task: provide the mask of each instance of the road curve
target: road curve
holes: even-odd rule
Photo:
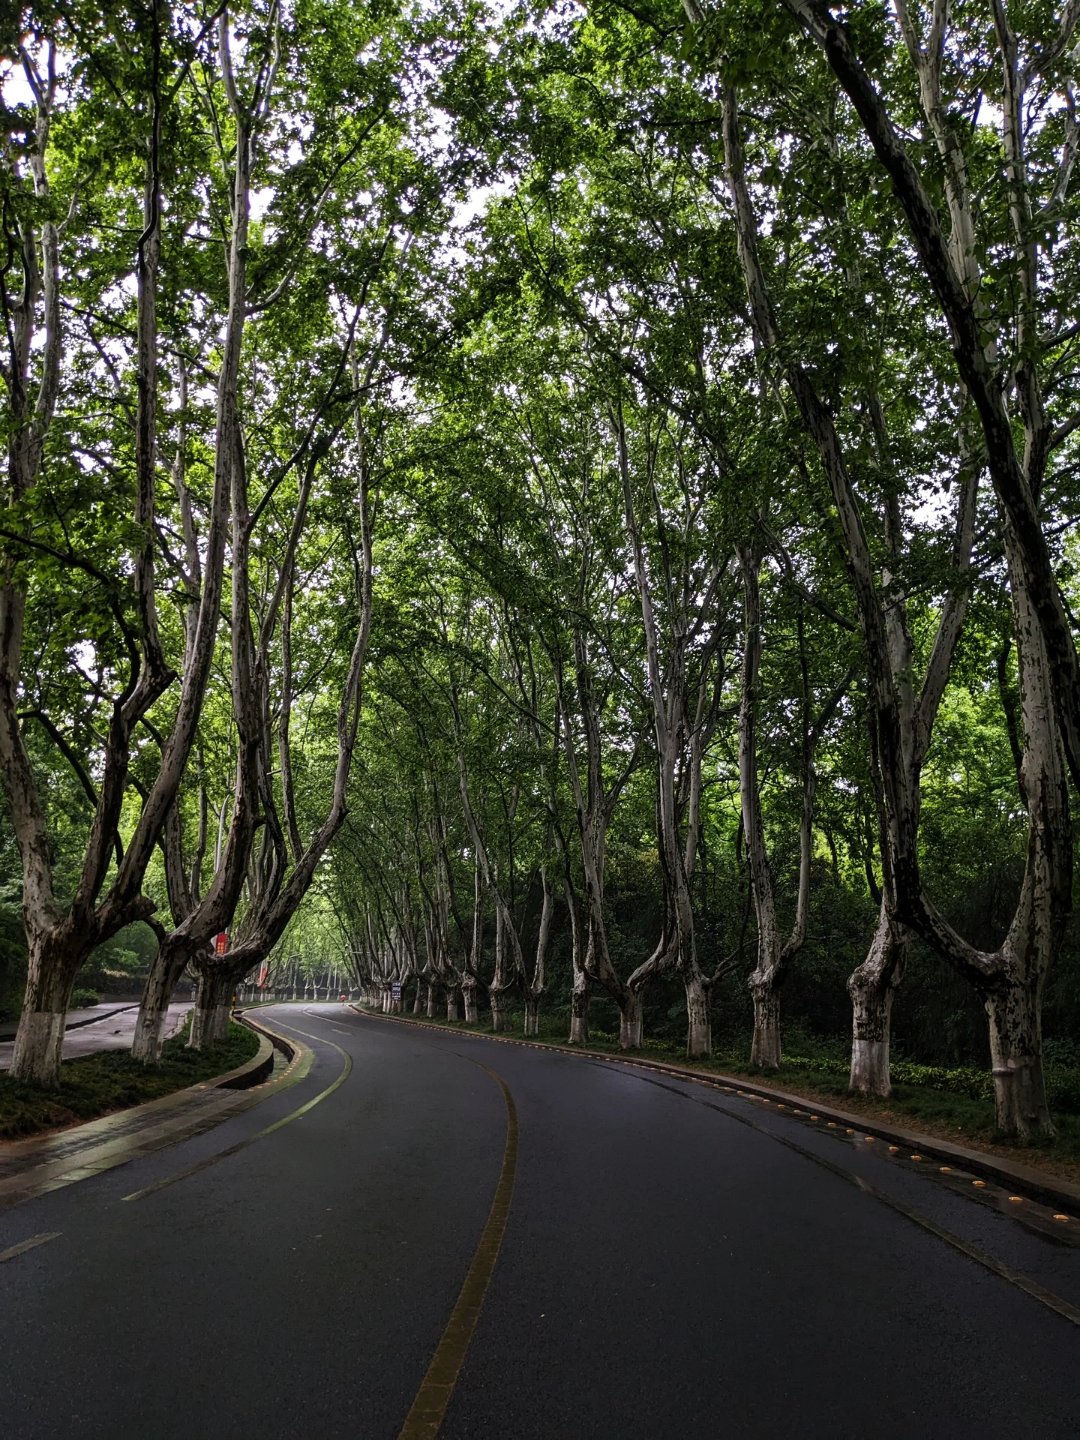
[[[302,1034],[317,1056],[309,1076],[210,1132],[0,1213],[0,1434],[7,1440],[89,1437],[217,1440],[288,1436],[471,1440],[686,1440],[755,1437],[1074,1437],[1080,1434],[1080,1221],[1054,1223],[1052,1216],[867,1139],[735,1094],[609,1063],[369,1018],[333,1005],[281,1005],[262,1013],[267,1024]]]

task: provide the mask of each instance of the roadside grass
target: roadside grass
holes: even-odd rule
[[[847,1090],[847,1061],[836,1055],[789,1056],[778,1073],[751,1067],[744,1047],[718,1046],[710,1061],[688,1061],[681,1047],[648,1038],[635,1056],[748,1081],[755,1086],[821,1100],[840,1109],[959,1144],[1080,1183],[1080,1117],[1068,1102],[1077,1091],[1077,1072],[1049,1068],[1048,1083],[1057,1134],[1054,1140],[1023,1145],[1002,1136],[995,1125],[990,1076],[977,1070],[919,1066],[902,1060],[895,1062],[893,1092],[887,1100],[853,1094]],[[561,1016],[540,1017],[539,1042],[567,1049],[566,1024]],[[451,1029],[491,1035],[490,1017],[475,1025],[422,1016],[405,1016]],[[591,1029],[587,1050],[620,1055],[617,1035]],[[511,1027],[502,1033],[508,1038],[522,1038],[522,1015],[510,1012]]]
[[[161,1065],[147,1068],[125,1051],[107,1051],[66,1062],[61,1066],[60,1089],[53,1090],[13,1079],[0,1071],[0,1140],[10,1140],[82,1122],[159,1097],[222,1074],[254,1057],[261,1039],[252,1029],[231,1022],[226,1040],[203,1053],[186,1050],[186,1028],[163,1044]]]

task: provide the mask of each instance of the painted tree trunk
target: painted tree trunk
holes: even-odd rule
[[[461,993],[463,998],[465,1023],[476,1025],[479,1018],[477,999],[477,981],[471,974],[464,979],[461,989]]]
[[[19,1021],[10,1073],[13,1078],[56,1088],[59,1084],[66,1015],[77,963],[58,964],[50,935],[44,941],[31,945],[24,1008]]]
[[[412,1011],[413,1014],[417,1016],[421,1014],[423,1009],[423,987],[419,979],[416,982]]]
[[[893,921],[882,904],[876,929],[866,960],[850,975],[847,986],[853,1009],[853,1027],[849,1089],[854,1092],[887,1098],[891,1092],[890,1061],[892,998],[902,979],[908,944],[907,932]]]
[[[780,1017],[779,972],[773,971],[762,977],[751,977],[749,984],[753,1003],[753,1034],[751,1052],[751,1064],[763,1069],[776,1070],[780,1068],[782,1058]]]
[[[1031,988],[1013,980],[988,995],[984,1001],[988,1020],[997,1128],[1005,1134],[1022,1139],[1048,1138],[1056,1134],[1048,1110],[1042,1052],[1040,998]]]
[[[588,1018],[589,1002],[589,991],[587,979],[581,971],[581,984],[577,984],[577,976],[571,996],[571,1005],[570,1028],[568,1041],[570,1045],[587,1045],[589,1041],[589,1022]]]
[[[461,993],[460,989],[452,985],[448,987],[446,1000],[447,1006],[447,1020],[450,1022],[458,1022],[460,1013],[459,1006]]]
[[[508,1015],[506,1001],[506,993],[501,990],[494,990],[489,993],[489,1000],[492,1022],[492,1029],[494,1033],[504,1032],[508,1026]]]
[[[425,1011],[427,1018],[434,1018],[436,1014],[437,993],[434,983],[428,982],[426,989],[426,1009]]]
[[[702,977],[696,969],[684,972],[684,981],[688,1022],[686,1051],[688,1058],[708,1057],[712,1052],[711,1035],[711,1020],[709,1010],[708,993]]]
[[[199,1051],[207,1049],[224,1039],[228,1031],[229,1005],[233,982],[226,972],[211,968],[200,974],[197,991],[188,1048]]]
[[[643,1031],[642,996],[638,991],[627,991],[620,1009],[620,1022],[619,1045],[621,1050],[633,1050],[642,1048]]]
[[[524,998],[525,1011],[524,1016],[524,1036],[529,1037],[536,1037],[539,1033],[539,997],[527,991]]]

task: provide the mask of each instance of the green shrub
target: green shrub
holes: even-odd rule
[[[100,996],[96,991],[86,988],[77,988],[72,991],[70,1002],[70,1008],[75,1009],[88,1008],[98,1005],[100,1001]]]
[[[1047,1082],[1048,1102],[1052,1113],[1080,1115],[1080,1067],[1072,1068],[1047,1066]]]

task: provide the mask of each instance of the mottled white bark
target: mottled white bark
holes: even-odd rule
[[[1055,1134],[1048,1107],[1042,1052],[1041,1017],[1041,997],[1038,986],[1011,983],[1000,992],[988,995],[984,1003],[988,1019],[997,1128],[1005,1134],[1023,1139],[1045,1138]]]
[[[643,1040],[642,996],[634,991],[627,991],[624,1002],[620,1009],[619,1044],[621,1050],[635,1050],[641,1048]]]
[[[214,965],[209,965],[202,970],[199,976],[188,1044],[188,1048],[201,1051],[211,1047],[225,1038],[228,1029],[230,1002],[234,981]]]
[[[891,1092],[890,1060],[892,1003],[894,994],[902,979],[908,944],[908,933],[892,919],[883,899],[874,936],[866,959],[853,973],[846,984],[853,1008],[853,1027],[849,1088],[855,1092],[886,1098]]]
[[[135,1059],[153,1065],[159,1062],[164,1025],[169,1005],[185,963],[185,956],[177,956],[170,964],[170,958],[160,945],[152,963],[141,1000],[133,1039],[132,1054]]]

